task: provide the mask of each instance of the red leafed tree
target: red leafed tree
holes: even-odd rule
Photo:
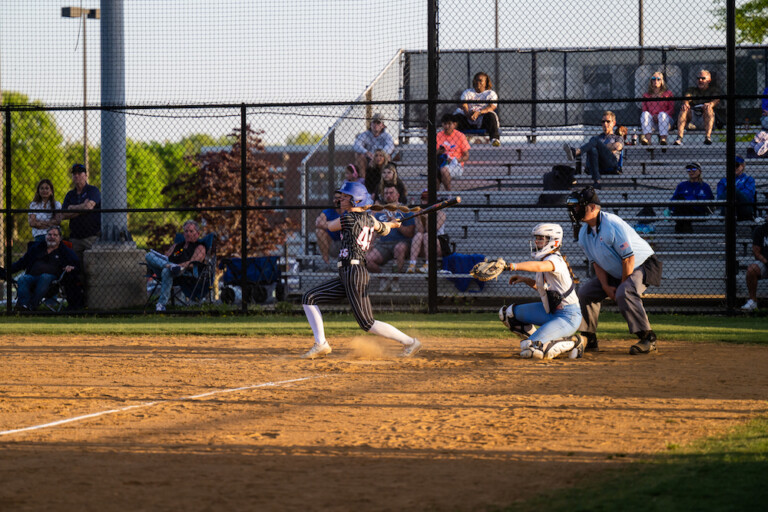
[[[205,208],[214,207],[232,207],[232,210],[199,211],[195,216],[205,227],[204,231],[218,233],[218,254],[225,256],[240,256],[241,248],[241,147],[242,141],[241,130],[237,129],[231,134],[232,144],[230,149],[202,152],[189,158],[197,171],[181,175],[162,190],[174,205]],[[264,149],[260,134],[247,126],[245,139],[246,149],[246,180],[247,202],[248,206],[270,206],[273,198],[280,197],[275,191],[276,181],[283,176],[258,156]],[[292,227],[291,221],[282,213],[263,210],[248,210],[247,215],[247,244],[249,256],[260,256],[273,252],[279,244],[283,244]],[[160,236],[165,235],[162,225],[152,230]]]

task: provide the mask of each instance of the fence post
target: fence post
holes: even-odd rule
[[[335,156],[335,130],[330,132],[328,139],[328,197],[333,199],[336,188]]]
[[[241,121],[241,146],[240,150],[241,164],[241,202],[240,206],[241,212],[241,280],[240,284],[241,288],[241,312],[247,313],[246,287],[247,273],[247,191],[247,174],[246,170],[247,152],[247,134],[246,107],[243,102],[240,109]]]
[[[727,309],[732,312],[736,307],[736,281],[738,270],[738,265],[736,253],[736,210],[735,171],[734,167],[735,153],[735,139],[736,103],[734,99],[735,91],[735,0],[727,0],[726,7],[726,58],[727,62],[726,79],[727,122],[726,127],[726,169],[727,191],[726,220],[726,301]]]
[[[10,214],[11,202],[11,158],[12,154],[11,135],[12,128],[11,121],[11,113],[10,106],[6,106],[4,114],[5,118],[4,127],[4,141],[5,145],[4,160],[4,177],[5,181],[3,217],[5,230],[4,258],[4,265],[7,270],[6,283],[6,312],[10,314],[12,311],[12,289],[10,275],[12,260],[12,219]]]
[[[436,113],[438,93],[437,21],[437,0],[430,0],[428,4],[428,18],[427,22],[428,40],[428,109],[427,140],[428,172],[428,188],[429,204],[437,203],[437,172],[436,161],[437,157],[436,144]],[[436,237],[437,225],[437,216],[433,213],[428,215],[428,312],[432,314],[437,312],[437,241]]]

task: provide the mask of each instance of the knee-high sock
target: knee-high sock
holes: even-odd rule
[[[324,333],[324,326],[321,312],[317,305],[303,305],[303,308],[314,335],[315,340],[315,344],[320,345],[327,343]]]
[[[376,320],[370,328],[369,332],[384,337],[395,340],[405,345],[409,345],[414,342],[414,338],[408,336],[393,326],[389,324]]]

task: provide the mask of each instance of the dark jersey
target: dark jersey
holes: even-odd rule
[[[348,263],[351,260],[358,260],[365,263],[365,256],[372,244],[374,233],[382,231],[382,224],[372,217],[367,212],[347,212],[343,213],[340,219],[341,225],[341,248],[339,254],[339,261]]]

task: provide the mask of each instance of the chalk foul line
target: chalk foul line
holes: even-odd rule
[[[221,394],[243,391],[267,387],[275,387],[287,384],[306,381],[318,378],[324,378],[328,376],[311,376],[281,381],[269,382],[227,389],[216,390],[196,395],[187,396],[175,399],[172,398],[141,403],[123,407],[74,417],[43,424],[3,431],[0,431],[0,436],[48,428],[111,414],[119,413],[141,408],[151,407],[158,404],[176,401],[194,400]]]

